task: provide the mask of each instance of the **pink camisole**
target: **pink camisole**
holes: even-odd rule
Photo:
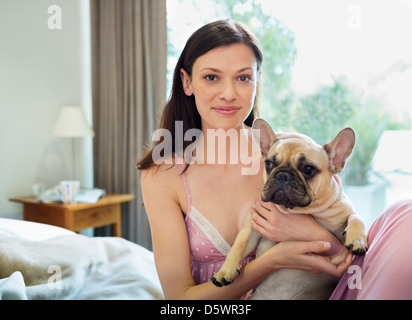
[[[192,275],[196,283],[199,284],[210,281],[215,273],[217,273],[223,264],[231,248],[231,247],[223,237],[209,221],[192,205],[191,196],[186,178],[183,172],[182,165],[178,164],[179,168],[186,192],[188,205],[188,211],[186,215],[185,220],[189,241],[191,257],[191,261]],[[242,267],[255,258],[255,253],[253,253],[242,260],[240,267]]]

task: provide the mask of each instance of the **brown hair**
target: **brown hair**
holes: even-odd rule
[[[201,118],[196,107],[194,96],[187,96],[184,91],[181,79],[181,69],[183,69],[191,76],[194,63],[201,56],[218,47],[241,43],[248,45],[253,51],[256,57],[258,71],[260,71],[263,60],[263,55],[259,41],[246,27],[239,23],[231,20],[221,20],[206,25],[195,32],[188,40],[182,52],[174,70],[172,90],[169,100],[166,105],[163,112],[159,128],[168,130],[172,136],[172,152],[176,153],[182,150],[176,150],[175,141],[175,121],[183,121],[183,132],[193,128],[201,130]],[[154,163],[152,158],[153,146],[138,162],[136,166],[140,171],[148,168]],[[258,115],[256,99],[252,111],[244,122],[248,126],[252,126],[254,120]],[[183,141],[183,152],[192,142],[190,141]],[[159,140],[157,144],[162,143]]]

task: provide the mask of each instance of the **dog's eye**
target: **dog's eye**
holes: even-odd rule
[[[266,160],[265,163],[265,165],[267,173],[269,173],[274,169],[275,165],[272,161],[268,160]]]
[[[307,165],[303,167],[301,171],[307,178],[309,178],[315,175],[317,171],[315,168],[309,165]]]

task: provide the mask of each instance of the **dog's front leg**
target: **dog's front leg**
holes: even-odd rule
[[[359,215],[353,212],[348,218],[347,223],[347,227],[345,230],[345,245],[347,249],[356,255],[364,255],[368,248],[367,237],[365,233],[365,229],[364,224]]]
[[[223,265],[220,270],[216,273],[212,279],[213,284],[219,287],[228,285],[232,283],[240,271],[239,265],[242,259],[252,252],[256,247],[261,237],[261,235],[249,224],[243,227],[237,236],[233,245]]]

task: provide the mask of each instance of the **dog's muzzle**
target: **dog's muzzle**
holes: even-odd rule
[[[266,202],[272,202],[276,204],[284,206],[285,208],[292,209],[295,207],[306,207],[310,204],[312,200],[308,193],[304,183],[297,174],[297,173],[292,170],[287,168],[279,169],[271,173],[264,186],[262,194],[262,200]]]

